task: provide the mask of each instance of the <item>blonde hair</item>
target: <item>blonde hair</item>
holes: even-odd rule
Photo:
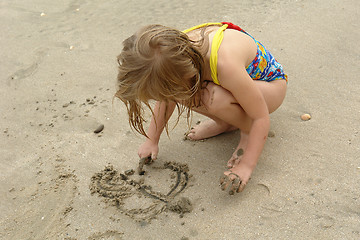
[[[141,29],[123,42],[123,49],[121,53],[118,57],[119,71],[117,79],[118,83],[118,89],[115,95],[125,104],[128,112],[130,125],[139,133],[147,137],[143,124],[145,121],[143,104],[153,111],[150,105],[150,100],[165,102],[167,106],[172,101],[176,103],[179,115],[177,121],[182,113],[186,110],[188,122],[193,107],[200,105],[200,91],[202,83],[201,77],[204,69],[204,48],[204,31],[201,32],[202,39],[198,41],[191,41],[186,34],[178,30],[160,25],[150,25]],[[168,133],[168,125],[166,124],[166,130]]]

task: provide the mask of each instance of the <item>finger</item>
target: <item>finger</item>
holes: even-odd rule
[[[144,175],[145,173],[145,171],[143,169],[145,162],[146,158],[141,158],[139,161],[138,169],[137,170],[139,175]]]
[[[221,186],[221,188],[224,192],[226,190],[231,182],[232,181],[225,181]]]
[[[151,153],[147,154],[147,151],[140,151],[139,150],[138,155],[140,159],[149,157],[151,154],[149,154]]]
[[[147,157],[143,159],[145,159],[144,162],[147,166],[148,165],[152,163],[153,161],[152,157],[150,156]]]
[[[236,193],[239,188],[241,183],[240,179],[236,178],[237,179],[234,179],[230,188],[229,193],[230,195],[234,195],[235,191]]]
[[[246,185],[244,182],[241,182],[239,188],[237,190],[238,193],[243,191]]]
[[[225,176],[220,177],[220,184],[222,184],[226,181],[227,177],[228,176],[223,175]]]
[[[221,188],[223,191],[226,190],[231,182],[229,178],[228,178],[226,175],[222,184],[221,183]]]

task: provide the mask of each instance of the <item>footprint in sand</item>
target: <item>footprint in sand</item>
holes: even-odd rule
[[[182,215],[192,210],[192,205],[189,199],[177,196],[188,186],[189,177],[188,170],[189,166],[173,162],[165,162],[162,166],[156,161],[145,175],[130,175],[133,173],[128,171],[120,173],[111,166],[107,166],[103,171],[95,174],[91,179],[90,189],[92,194],[97,194],[104,198],[105,202],[117,207],[122,213],[137,221],[150,221],[164,211],[169,210]],[[149,178],[156,178],[156,171],[163,176],[160,180],[155,181]],[[170,178],[164,174],[162,173],[170,172]],[[172,185],[166,185],[169,179]],[[159,192],[159,188],[163,189]],[[164,177],[169,178],[164,180]],[[154,190],[156,187],[158,190]]]
[[[40,64],[47,53],[48,49],[46,48],[41,48],[35,51],[35,58],[34,62],[27,67],[20,69],[13,73],[8,79],[10,82],[14,80],[18,80],[21,79],[26,78],[34,74],[38,68],[39,64]]]

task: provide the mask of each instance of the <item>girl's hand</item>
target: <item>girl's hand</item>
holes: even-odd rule
[[[250,166],[240,159],[238,163],[232,168],[225,172],[225,175],[227,175],[227,173],[231,173],[229,172],[235,173],[240,177],[240,181],[241,181],[243,185],[246,185],[249,180],[254,169],[252,166]]]
[[[149,139],[147,139],[139,148],[138,153],[138,157],[139,155],[140,159],[148,157],[151,157],[152,160],[155,160],[157,157],[159,149],[158,144],[159,143],[155,143]]]
[[[242,192],[245,187],[251,176],[252,172],[254,168],[250,166],[240,159],[237,164],[227,171],[225,171],[223,176],[220,178],[221,190],[227,190],[229,186],[229,194],[232,195],[237,192]]]

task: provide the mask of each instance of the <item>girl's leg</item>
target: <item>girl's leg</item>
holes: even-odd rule
[[[247,122],[245,113],[233,96],[229,91],[213,83],[209,83],[202,93],[202,107],[192,109],[197,112],[210,118],[209,120],[202,122],[191,129],[187,136],[190,140],[199,140],[209,138],[217,135],[222,133],[232,131],[240,128],[238,122],[233,121],[233,117],[230,115],[234,115],[238,117],[241,116],[240,118],[242,123]]]
[[[229,91],[219,86],[212,83],[209,83],[202,93],[202,99],[203,105],[193,110],[212,119],[211,123],[203,122],[198,125],[190,132],[189,137],[194,140],[197,140],[212,137],[214,132],[208,133],[209,125],[219,125],[212,128],[220,128],[216,135],[229,130],[239,129],[244,132],[248,132],[251,127],[252,121]],[[255,82],[261,91],[268,107],[269,113],[271,113],[279,107],[283,101],[286,91],[286,84],[285,80],[275,80],[271,82],[261,81],[255,81]]]
[[[195,110],[197,112],[208,117],[209,119],[191,128],[187,135],[187,138],[191,140],[199,140],[209,138],[220,134],[225,132],[229,132],[238,129],[238,128],[227,123],[219,118],[215,116],[210,114],[204,107],[200,107]]]
[[[241,140],[232,157],[228,163],[228,167],[232,167],[238,159],[236,153],[241,148],[245,150],[247,143],[248,133],[251,127],[252,121],[251,119],[237,102],[236,100],[230,92],[220,86],[210,83],[209,83],[203,92],[202,99],[204,105],[193,110],[212,119],[204,122],[203,122],[193,128],[188,135],[188,138],[196,140],[207,138],[229,131],[237,129],[241,129]],[[261,81],[255,81],[262,93],[268,107],[269,113],[275,111],[282,103],[286,93],[286,80],[275,80],[271,82]]]

